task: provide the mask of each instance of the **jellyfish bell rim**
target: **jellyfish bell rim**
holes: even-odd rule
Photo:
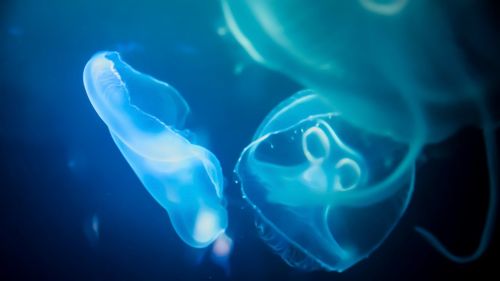
[[[111,71],[116,77],[116,78],[123,88],[121,89],[127,97],[127,100],[131,106],[136,106],[131,100],[131,95],[127,86],[126,87],[127,81],[124,80],[116,68],[118,65],[128,71],[132,74],[144,77],[154,84],[167,89],[172,92],[179,103],[177,106],[181,106],[183,113],[175,125],[178,129],[182,129],[191,110],[188,103],[176,89],[169,84],[156,78],[151,75],[140,72],[123,60],[120,53],[116,51],[99,51],[90,58],[85,65],[83,73],[83,81],[86,93],[94,109],[101,118],[101,119],[106,120],[101,111],[101,106],[97,103],[96,99],[101,99],[110,107],[109,100],[104,98],[108,93],[104,93],[105,89],[98,89],[95,81],[99,78],[94,75],[95,70],[101,72],[106,71]],[[155,119],[167,127],[173,126],[173,124],[169,124],[148,113],[140,110],[145,114]],[[96,62],[101,64],[100,68],[96,69]],[[106,64],[107,69],[102,69],[102,64]],[[90,93],[98,93],[95,95]]]
[[[83,77],[86,93],[94,109],[108,128],[113,140],[145,188],[157,202],[165,210],[178,237],[188,245],[195,248],[205,248],[218,238],[227,228],[227,211],[223,203],[223,195],[224,181],[219,161],[209,150],[186,139],[179,129],[184,126],[185,120],[190,111],[187,103],[177,90],[166,83],[151,76],[138,71],[121,59],[119,52],[102,51],[95,54],[85,65]],[[176,203],[169,198],[165,188],[171,183],[192,189],[179,192],[170,188],[180,201]],[[198,177],[190,182],[185,182],[175,173],[164,172],[171,168],[181,169]],[[151,107],[149,101],[161,101],[161,108]],[[132,95],[143,94],[139,97],[140,104],[133,103]],[[163,115],[160,110],[172,109],[171,113]],[[194,164],[199,171],[194,172],[189,170]],[[167,146],[156,155],[159,146]],[[163,95],[167,95],[165,99],[157,100]],[[181,166],[171,167],[182,161]]]

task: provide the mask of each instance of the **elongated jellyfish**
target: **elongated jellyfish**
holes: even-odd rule
[[[488,17],[488,4],[471,0],[445,2],[429,0],[416,1],[338,0],[309,1],[303,0],[278,1],[250,0],[237,1],[223,0],[222,7],[227,26],[238,42],[256,62],[284,74],[308,88],[322,101],[319,106],[316,98],[302,101],[301,110],[292,110],[298,103],[284,101],[292,112],[287,114],[285,107],[274,111],[262,124],[268,129],[258,131],[253,142],[242,155],[236,171],[240,176],[243,191],[255,209],[268,208],[258,214],[274,214],[267,222],[277,236],[290,243],[304,256],[314,256],[316,251],[309,248],[316,238],[305,233],[317,226],[295,230],[292,236],[286,233],[292,230],[280,224],[279,209],[293,209],[298,206],[356,206],[360,208],[373,208],[382,202],[396,198],[411,185],[414,163],[424,145],[442,142],[465,126],[476,126],[483,129],[488,161],[490,193],[488,213],[479,245],[474,253],[464,256],[458,256],[447,250],[439,240],[424,228],[418,227],[417,231],[447,258],[459,263],[472,261],[480,257],[487,247],[491,237],[496,209],[497,161],[494,132],[500,120],[498,98],[493,94],[498,87],[500,36]],[[370,141],[382,137],[394,146],[406,145],[406,150],[391,171],[382,179],[339,192],[321,188],[326,181],[328,188],[339,172],[331,168],[323,169],[326,159],[319,165],[306,159],[290,167],[286,162],[287,156],[309,151],[285,142],[274,142],[274,138],[291,138],[288,128],[301,128],[307,131],[318,122],[316,115],[326,112],[334,113],[332,129],[335,135],[366,163],[371,152],[351,145],[345,140],[353,131],[365,133]],[[330,270],[344,270],[375,248],[370,248],[361,247],[356,254],[345,257],[322,266]],[[316,173],[314,186],[321,190],[321,196],[309,189],[303,178],[289,175],[293,172],[311,169]],[[261,150],[270,140],[275,150],[288,151],[268,159]],[[360,174],[369,173],[386,162],[382,160],[360,166]],[[288,216],[288,226],[305,220],[304,211]],[[340,131],[335,126],[336,118],[352,126],[352,130]],[[344,248],[340,242],[329,240],[335,249]],[[323,152],[338,142],[328,141],[329,146],[323,145]],[[324,134],[314,129],[316,139],[331,139],[317,136]],[[319,122],[321,131],[328,135],[323,122]],[[349,246],[355,250],[361,239]],[[399,218],[387,216],[394,224]],[[294,138],[305,138],[302,132]],[[308,118],[314,118],[313,123],[307,123]],[[328,259],[315,258],[323,263]],[[331,225],[330,233],[337,229]],[[289,263],[290,257],[282,254]],[[256,199],[254,193],[262,195]],[[341,250],[331,250],[338,254]]]
[[[216,157],[208,150],[190,141],[190,133],[183,128],[189,109],[188,104],[176,90],[167,84],[135,70],[121,59],[117,52],[102,52],[93,56],[85,67],[83,76],[85,88],[89,99],[97,113],[107,126],[116,145],[148,191],[153,197],[167,212],[174,229],[182,240],[189,245],[196,248],[205,247],[212,243],[227,228],[227,214],[223,204],[223,179],[221,167]]]

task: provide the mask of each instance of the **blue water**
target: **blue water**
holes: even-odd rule
[[[437,254],[413,229],[416,224],[430,227],[455,252],[467,254],[474,250],[484,221],[487,198],[487,170],[481,132],[476,128],[466,128],[445,142],[427,147],[418,160],[414,194],[403,218],[382,246],[367,259],[343,273],[318,271],[306,272],[292,268],[273,252],[259,236],[253,208],[242,198],[240,185],[235,183],[233,169],[243,149],[249,144],[262,121],[278,104],[303,87],[285,76],[256,64],[226,29],[219,1],[61,1],[18,0],[1,2],[0,7],[0,211],[0,280],[263,280],[418,280],[444,278],[484,279],[484,274],[498,275],[494,263],[498,258],[498,231],[494,232],[492,245],[483,258],[471,264],[457,265]],[[107,127],[97,115],[88,100],[82,81],[83,68],[89,59],[99,50],[117,50],[126,62],[142,72],[173,85],[190,106],[191,116],[186,125],[201,145],[216,155],[222,168],[229,226],[226,231],[229,240],[202,250],[190,248],[178,237],[165,211],[145,189],[115,145]],[[222,252],[230,256],[216,256]]]

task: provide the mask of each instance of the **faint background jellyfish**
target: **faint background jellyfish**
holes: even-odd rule
[[[114,52],[102,52],[93,56],[84,68],[84,84],[89,98],[95,110],[108,127],[116,144],[145,187],[159,204],[166,209],[175,230],[182,240],[192,247],[205,247],[212,243],[227,228],[227,213],[222,203],[223,191],[223,179],[221,167],[215,156],[208,150],[191,142],[192,134],[183,128],[189,109],[187,103],[175,89],[165,83],[137,71],[121,60],[120,54]]]
[[[450,252],[428,231],[420,227],[416,230],[445,256],[456,262],[467,262],[479,258],[490,242],[496,208],[497,160],[494,132],[500,119],[497,94],[500,63],[497,53],[500,46],[498,31],[489,20],[490,3],[469,0],[448,2],[432,1],[315,1],[314,5],[304,0],[278,1],[224,1],[222,7],[228,28],[247,52],[255,61],[287,75],[313,91],[323,99],[322,106],[304,100],[305,110],[293,112],[293,117],[277,118],[275,122],[290,119],[287,126],[301,126],[303,120],[318,113],[312,109],[327,107],[326,112],[334,112],[353,127],[373,137],[389,138],[392,142],[408,145],[407,150],[402,158],[383,179],[364,188],[354,188],[345,192],[327,193],[319,198],[296,194],[300,204],[306,204],[310,199],[317,206],[336,204],[369,207],[397,196],[408,184],[397,184],[410,175],[416,159],[424,145],[442,142],[463,127],[472,125],[483,129],[488,162],[490,191],[488,213],[479,245],[474,253],[466,256],[458,256]],[[298,179],[284,177],[271,183],[264,171],[277,166],[276,159],[259,159],[259,148],[268,140],[287,132],[286,127],[275,126],[268,135],[257,133],[255,142],[247,148],[238,165],[237,173],[262,167],[259,177],[242,175],[243,191],[248,195],[250,191],[267,185],[266,192],[280,189],[273,184],[286,179],[291,187],[299,185]],[[366,166],[368,172],[385,162],[376,161]],[[309,254],[307,246],[301,245],[301,253]],[[340,139],[347,137],[332,127]],[[258,202],[276,203],[265,197]],[[292,151],[297,151],[286,143],[281,145]],[[298,205],[290,200],[285,206]],[[259,165],[269,161],[273,164],[266,166]],[[370,155],[359,152],[362,158]],[[242,163],[251,163],[243,169]],[[269,117],[263,124],[271,123]]]

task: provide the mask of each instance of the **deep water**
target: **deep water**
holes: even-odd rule
[[[240,187],[234,181],[232,171],[241,151],[249,142],[263,118],[281,101],[303,88],[294,82],[253,62],[226,29],[218,1],[182,0],[149,1],[127,0],[90,1],[78,0],[3,0],[0,8],[0,280],[337,280],[497,280],[500,276],[495,264],[500,260],[498,228],[494,233],[492,244],[483,257],[471,264],[457,265],[438,254],[413,230],[416,224],[433,230],[456,253],[470,253],[477,245],[487,206],[487,170],[481,130],[465,128],[443,143],[427,147],[418,162],[414,195],[406,212],[385,243],[367,259],[343,273],[304,272],[291,268],[269,249],[257,235],[253,211],[241,197]],[[82,81],[83,68],[93,54],[103,50],[116,50],[135,68],[170,84],[177,89],[191,106],[192,118],[188,120],[189,127],[200,136],[203,144],[218,157],[224,173],[229,220],[228,235],[234,240],[234,246],[226,269],[210,259],[210,250],[195,250],[186,245],[177,237],[164,210],[143,187],[113,142],[106,127],[88,101]]]

